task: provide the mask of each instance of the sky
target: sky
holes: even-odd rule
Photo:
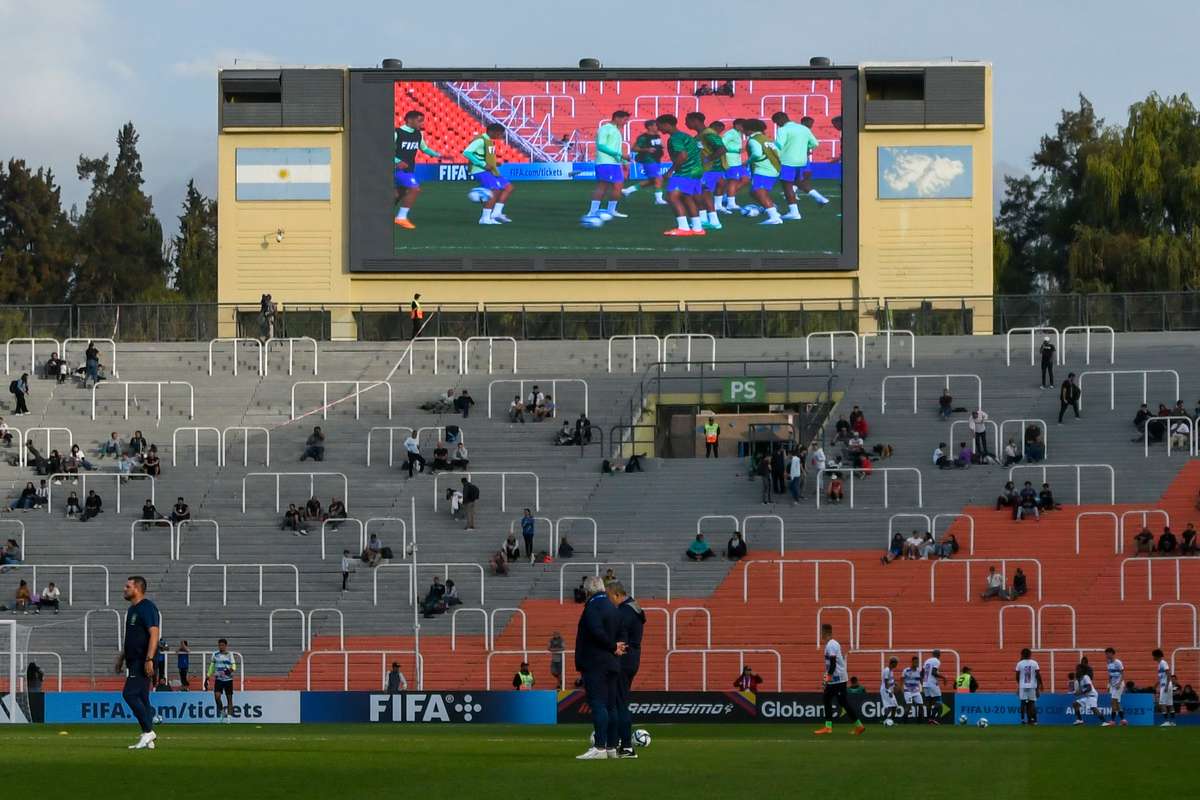
[[[943,58],[987,61],[994,65],[995,161],[999,173],[1024,173],[1041,135],[1051,130],[1062,108],[1076,105],[1079,92],[1088,96],[1107,120],[1123,122],[1129,105],[1154,90],[1166,96],[1187,91],[1200,72],[1200,49],[1195,42],[1200,6],[1195,0],[1157,0],[1144,6],[1111,0],[966,0],[907,3],[872,0],[816,3],[793,0],[666,0],[651,4],[629,0],[460,0],[452,4],[406,0],[355,2],[183,0],[0,0],[0,160],[16,157],[53,168],[63,188],[64,205],[85,203],[87,191],[74,172],[80,153],[94,156],[113,151],[118,126],[131,119],[139,132],[147,186],[157,212],[172,228],[189,177],[206,193],[214,194],[218,66],[281,64],[375,66],[385,57],[401,57],[407,66],[573,66],[580,57],[597,57],[607,66],[806,65],[810,56],[829,56],[836,64]]]

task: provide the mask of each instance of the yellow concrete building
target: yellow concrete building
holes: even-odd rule
[[[416,290],[430,303],[555,303],[584,300],[600,303],[678,303],[789,300],[858,300],[860,332],[876,328],[878,303],[889,298],[985,297],[992,294],[992,74],[988,64],[940,63],[858,65],[843,83],[843,109],[847,128],[843,133],[847,164],[856,162],[856,192],[846,188],[845,224],[847,265],[835,269],[686,271],[422,271],[418,273],[357,270],[352,263],[352,129],[358,118],[353,70],[225,70],[219,76],[221,98],[218,142],[219,302],[254,307],[265,292],[285,309],[307,304],[348,305],[331,313],[334,338],[354,337],[354,304],[406,304]],[[266,199],[238,188],[242,173],[250,177],[258,167],[239,163],[239,149],[327,149],[328,166],[305,167],[329,182],[321,197]],[[992,332],[990,303],[973,302],[975,333]],[[391,79],[387,69],[361,71]]]

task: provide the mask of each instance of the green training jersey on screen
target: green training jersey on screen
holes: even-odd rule
[[[695,137],[701,149],[704,171],[709,172],[723,170],[721,150],[723,146],[721,138],[712,128],[706,127]]]
[[[685,158],[675,169],[674,174],[681,177],[696,178],[702,178],[704,169],[702,162],[700,146],[692,136],[678,130],[671,134],[668,140],[668,153],[673,163],[678,153],[685,153]]]
[[[789,121],[778,129],[776,136],[776,143],[782,164],[786,166],[800,167],[807,166],[810,152],[819,146],[819,142],[809,128],[794,121]]]
[[[493,141],[486,133],[481,133],[473,139],[469,145],[464,149],[463,154],[471,164],[471,176],[482,172],[489,171],[495,166],[495,153]]]
[[[747,140],[747,151],[751,168],[754,174],[766,177],[779,177],[780,161],[774,143],[766,139],[765,135],[761,133],[755,133]]]
[[[599,126],[596,139],[596,164],[620,164],[623,160],[621,145],[622,145],[622,136],[619,128],[609,120]]]
[[[736,167],[742,165],[742,134],[737,129],[731,128],[723,133],[720,138],[725,149],[725,153],[723,159],[723,163],[726,168]]]
[[[640,151],[636,153],[635,160],[639,163],[656,163],[661,161],[663,153],[662,139],[659,134],[644,133],[639,135],[635,141],[635,149]],[[651,149],[653,152],[639,152],[643,149]]]

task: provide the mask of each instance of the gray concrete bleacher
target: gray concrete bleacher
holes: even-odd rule
[[[1115,467],[1118,501],[1154,502],[1176,474],[1185,457],[1167,458],[1161,446],[1144,459],[1129,422],[1141,398],[1141,379],[1125,375],[1116,385],[1117,409],[1109,412],[1106,379],[1085,384],[1084,421],[1057,425],[1058,391],[1038,389],[1038,368],[1029,366],[1027,337],[1006,368],[1003,337],[934,337],[917,339],[917,368],[908,368],[906,346],[897,345],[891,369],[884,368],[877,339],[863,368],[840,362],[835,387],[845,397],[835,415],[858,403],[872,426],[869,443],[889,442],[895,455],[878,466],[918,466],[924,479],[924,507],[917,510],[910,476],[892,478],[890,510],[882,509],[881,474],[856,485],[857,505],[815,508],[811,475],[803,504],[760,504],[758,485],[738,458],[659,460],[644,475],[600,475],[601,450],[551,446],[558,422],[511,424],[503,417],[513,385],[495,391],[496,419],[487,419],[487,383],[507,376],[505,350],[496,348],[496,374],[487,375],[486,347],[472,350],[471,374],[458,376],[454,357],[444,351],[435,377],[429,348],[418,348],[411,378],[405,365],[392,379],[393,415],[389,421],[380,389],[363,394],[358,421],[351,401],[288,424],[293,382],[304,380],[376,380],[388,374],[407,343],[321,343],[321,375],[313,379],[299,349],[293,376],[286,375],[286,352],[273,351],[269,378],[258,377],[251,349],[242,348],[239,375],[232,376],[231,345],[218,346],[211,378],[206,344],[120,345],[121,380],[189,380],[195,387],[196,418],[189,421],[182,393],[166,390],[161,423],[154,419],[154,388],[136,387],[128,421],[122,419],[120,388],[103,387],[96,421],[90,419],[91,390],[37,379],[30,399],[31,416],[7,419],[14,427],[66,426],[89,453],[115,429],[125,439],[137,428],[161,450],[164,467],[155,499],[164,514],[181,494],[196,518],[220,522],[222,563],[294,563],[300,575],[300,608],[334,607],[343,611],[347,634],[406,635],[413,629],[406,577],[398,568],[379,573],[380,604],[372,604],[370,570],[361,565],[347,594],[340,593],[339,553],[359,543],[352,524],[328,536],[326,560],[321,560],[319,525],[303,538],[281,530],[271,480],[258,479],[249,486],[247,513],[241,513],[243,476],[249,472],[340,472],[348,476],[350,517],[409,517],[414,498],[420,563],[485,563],[533,497],[520,478],[509,482],[507,512],[500,511],[497,480],[482,476],[478,531],[466,531],[448,516],[442,501],[434,514],[432,476],[406,477],[399,435],[395,467],[386,467],[385,440],[377,435],[371,468],[365,462],[367,431],[374,426],[462,425],[474,470],[533,472],[541,477],[541,517],[592,516],[599,528],[598,557],[593,559],[585,526],[563,525],[576,548],[575,561],[650,561],[670,564],[673,597],[705,596],[728,574],[728,562],[689,563],[681,557],[702,514],[777,514],[785,520],[788,548],[882,548],[890,513],[956,511],[966,504],[992,502],[1008,472],[997,466],[939,472],[929,462],[938,441],[950,442],[948,427],[935,413],[939,382],[921,381],[915,416],[907,382],[889,381],[888,413],[880,414],[880,385],[885,375],[967,373],[981,375],[985,409],[993,419],[1042,418],[1049,424],[1047,463],[1109,463]],[[138,482],[123,488],[123,514],[116,515],[114,479],[88,481],[104,497],[106,514],[86,524],[64,518],[62,504],[71,485],[55,486],[53,510],[3,515],[26,524],[26,564],[104,564],[111,574],[109,605],[123,610],[120,589],[126,574],[144,574],[164,614],[164,638],[173,645],[184,637],[197,652],[224,635],[244,657],[249,676],[282,675],[294,667],[302,650],[293,617],[278,619],[273,653],[266,646],[270,609],[296,606],[291,576],[267,570],[261,607],[256,571],[230,569],[228,603],[222,606],[219,570],[193,570],[191,606],[186,604],[188,565],[214,563],[211,533],[198,527],[186,533],[180,561],[169,560],[165,529],[137,533],[137,558],[129,559],[130,527],[148,493]],[[584,377],[590,385],[590,418],[604,429],[623,422],[642,371],[631,372],[627,346],[619,349],[613,374],[606,372],[607,342],[520,342],[520,378]],[[104,675],[116,644],[111,613],[92,620],[94,649],[83,652],[83,613],[103,605],[103,587],[95,573],[76,574],[73,603],[60,615],[22,618],[36,628],[30,649],[61,653],[68,676]],[[1187,334],[1121,334],[1114,367],[1095,345],[1090,370],[1178,368],[1188,409],[1197,395],[1193,337]],[[487,608],[518,606],[525,597],[557,598],[561,562],[550,565],[515,564],[509,577],[486,576]],[[197,468],[190,434],[181,436],[177,467],[171,467],[171,431],[180,426],[271,428],[271,465],[264,466],[262,438],[251,439],[249,466],[242,466],[240,438],[230,438],[226,465],[218,469],[210,436],[202,438]],[[804,340],[719,340],[719,359],[804,358]],[[478,402],[468,420],[416,410],[420,403],[466,386]],[[316,423],[328,436],[325,462],[298,462],[304,439]],[[647,568],[638,572],[638,594],[661,597],[666,589],[662,570]],[[466,606],[479,605],[477,578],[462,568],[451,570]],[[308,498],[307,480],[286,478],[281,493],[282,506]],[[1084,475],[1084,500],[1107,499],[1107,479]],[[0,576],[0,602],[10,603],[17,580],[30,572],[20,568]],[[32,473],[5,466],[0,475],[14,497]],[[580,410],[577,389],[559,391],[560,414],[573,419]],[[1074,499],[1074,476],[1065,472],[1049,476],[1061,500]],[[320,386],[300,388],[296,406],[307,411],[320,405]],[[753,550],[778,547],[767,526],[750,531]],[[1081,350],[1073,344],[1068,365],[1056,367],[1056,379],[1083,369]],[[1151,379],[1148,401],[1174,403],[1166,383]],[[974,407],[974,391],[961,382],[952,386],[956,406]],[[449,616],[422,621],[423,634],[448,634]],[[316,493],[324,505],[342,490],[331,482],[318,480]],[[705,529],[719,552],[729,528],[716,521]],[[64,570],[39,570],[39,586],[54,579],[66,590]],[[398,527],[382,525],[382,539],[400,554]],[[422,595],[435,569],[421,566],[416,587]],[[568,567],[567,591],[586,569]],[[317,635],[337,631],[329,621],[318,622]],[[813,340],[813,357],[827,352],[827,344]],[[348,393],[346,386],[330,388],[331,399]],[[540,523],[538,549],[549,544]],[[113,461],[91,459],[107,471]],[[462,629],[480,630],[472,618]]]

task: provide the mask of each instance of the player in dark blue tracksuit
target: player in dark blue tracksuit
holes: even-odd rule
[[[626,653],[620,657],[620,669],[617,687],[616,714],[610,724],[609,743],[617,742],[618,758],[636,758],[632,740],[632,716],[629,708],[631,687],[640,665],[640,648],[646,616],[635,600],[627,595],[623,586],[618,580],[608,584],[607,594],[611,602],[616,606],[619,620],[618,641],[626,643]]]
[[[597,576],[589,576],[583,584],[588,597],[578,625],[574,656],[576,669],[581,673],[594,724],[594,745],[578,759],[600,759],[609,757],[609,750],[615,758],[616,742],[608,742],[610,720],[614,715],[620,665],[619,656],[625,652],[624,646],[619,643],[618,634],[620,622],[616,608],[605,593],[603,581]]]

